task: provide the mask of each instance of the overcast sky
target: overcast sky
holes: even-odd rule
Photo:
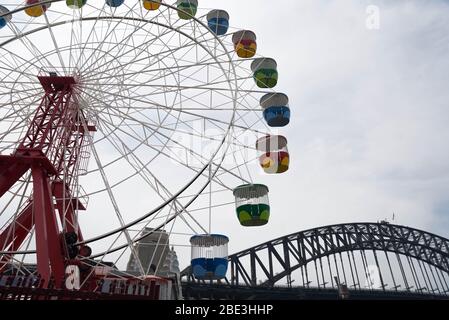
[[[276,58],[279,66],[280,80],[277,90],[289,93],[293,118],[288,129],[282,131],[288,137],[292,163],[290,172],[272,179],[270,187],[284,190],[282,195],[278,192],[271,198],[273,209],[271,222],[264,230],[263,237],[255,230],[248,231],[250,242],[255,244],[279,236],[313,227],[336,223],[391,220],[394,211],[396,223],[414,227],[449,237],[449,92],[448,88],[449,74],[449,3],[445,1],[356,1],[340,0],[262,1],[258,0],[232,1],[200,0],[200,7],[221,7],[230,13],[232,26],[254,30],[258,36],[259,54]],[[380,20],[376,22],[376,9]]]

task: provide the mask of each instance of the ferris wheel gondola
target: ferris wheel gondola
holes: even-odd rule
[[[230,19],[229,15],[226,11],[222,10],[211,10],[207,15],[207,20],[209,28],[216,34],[220,36],[225,35],[227,32],[229,28],[229,19]]]
[[[159,9],[161,5],[161,1],[163,0],[142,0],[143,6],[146,9],[150,11],[154,11]]]
[[[274,59],[268,58],[258,58],[253,61],[251,65],[251,69],[254,74],[254,78],[258,87],[263,88],[273,88],[277,85],[278,79],[277,63]]]
[[[1,14],[0,21],[0,29],[6,26],[6,24],[10,21],[12,17],[9,13],[9,10],[5,7],[0,5],[0,16]]]
[[[271,127],[283,127],[289,124],[290,120],[291,113],[289,105],[289,101],[288,96],[282,93],[269,93],[260,98],[260,104],[264,111],[263,112],[264,117],[267,123]]]

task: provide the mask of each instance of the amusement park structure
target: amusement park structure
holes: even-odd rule
[[[273,90],[279,81],[278,64],[273,58],[257,56],[257,36],[252,30],[231,29],[229,14],[223,10],[201,11],[196,0],[179,0],[172,4],[159,0],[126,1],[122,0],[91,1],[83,0],[26,0],[24,4],[0,6],[0,188],[0,279],[1,297],[22,299],[51,297],[97,299],[108,297],[170,298],[176,279],[164,278],[168,265],[161,257],[177,255],[172,250],[165,252],[169,235],[179,251],[186,246],[191,252],[191,266],[196,279],[219,282],[228,272],[228,236],[212,233],[212,219],[219,210],[235,212],[242,227],[257,227],[268,224],[271,210],[268,185],[253,182],[251,166],[255,163],[259,170],[269,175],[281,174],[289,170],[290,157],[285,136],[270,133],[290,123],[289,98],[284,94]],[[142,257],[146,246],[153,246],[151,257]],[[130,268],[123,272],[128,255]],[[144,242],[151,234],[156,241]]]

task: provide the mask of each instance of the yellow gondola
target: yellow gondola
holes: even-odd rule
[[[257,49],[256,36],[254,32],[247,30],[237,31],[233,36],[232,41],[234,44],[235,50],[237,54],[240,58],[250,58],[255,56]]]
[[[51,5],[51,3],[41,5],[41,0],[27,0],[26,3],[27,7],[28,5],[37,4],[36,6],[31,7],[27,8],[24,10],[27,15],[33,17],[38,17],[44,14]]]
[[[146,10],[153,11],[158,10],[160,8],[162,0],[143,0],[143,6]]]

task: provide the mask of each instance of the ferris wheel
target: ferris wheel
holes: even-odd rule
[[[80,266],[84,284],[95,278],[109,276],[98,267],[122,266],[131,255],[136,258],[136,273],[115,273],[117,277],[144,277],[155,272],[139,262],[136,244],[151,232],[164,229],[175,242],[174,246],[191,250],[193,274],[200,279],[219,279],[226,276],[227,267],[227,230],[221,230],[217,210],[226,210],[242,229],[268,224],[270,215],[269,186],[257,182],[260,173],[281,174],[288,170],[290,158],[285,136],[270,133],[290,124],[290,109],[287,95],[277,91],[278,67],[275,59],[259,55],[254,31],[231,28],[229,14],[222,9],[202,10],[196,0],[179,0],[174,3],[157,0],[27,0],[22,3],[0,7],[0,273],[39,274],[45,283],[62,281],[68,265]]]

